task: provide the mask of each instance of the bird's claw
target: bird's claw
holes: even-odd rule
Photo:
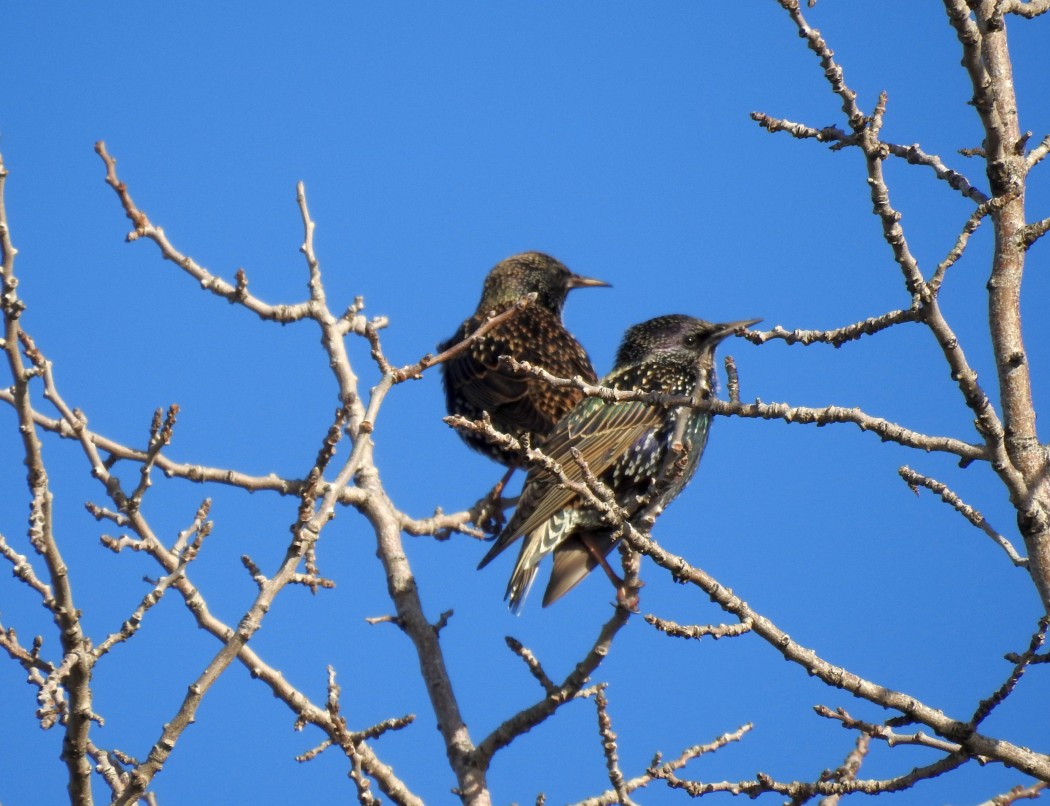
[[[635,614],[641,613],[638,607],[640,600],[639,594],[641,585],[628,589],[624,586],[618,586],[616,593],[616,606],[624,609],[630,613]]]
[[[506,519],[504,515],[504,500],[498,495],[500,490],[496,489],[477,501],[472,510],[472,520],[476,526],[492,538],[498,535],[503,529],[506,523]]]

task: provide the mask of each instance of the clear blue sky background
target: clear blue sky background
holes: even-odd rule
[[[275,3],[89,8],[71,3],[7,4],[0,13],[0,149],[10,173],[6,195],[29,331],[54,364],[62,392],[104,435],[143,445],[153,409],[176,402],[183,408],[171,457],[255,473],[302,474],[314,458],[337,402],[315,327],[270,325],[205,293],[147,243],[124,244],[128,227],[91,145],[104,138],[137,202],[182,250],[227,279],[244,266],[254,292],[271,303],[302,300],[306,279],[294,182],[305,181],[330,303],[337,309],[363,294],[368,312],[391,317],[383,342],[391,360],[404,364],[433,349],[475,306],[483,274],[501,257],[540,248],[615,288],[573,294],[565,318],[604,373],[626,326],[671,311],[724,320],[758,316],[789,328],[833,328],[909,304],[870,202],[860,154],[764,133],[747,117],[753,109],[818,126],[843,124],[838,102],[786,14],[769,0],[745,3]],[[1040,611],[1030,584],[994,544],[927,492],[915,497],[896,475],[901,463],[946,481],[1010,537],[1015,519],[995,478],[982,466],[959,471],[949,457],[910,452],[847,426],[822,428],[719,419],[697,478],[657,525],[656,538],[710,572],[798,640],[857,673],[964,719],[1009,673],[1001,654],[1024,649]],[[686,644],[660,637],[638,618],[622,633],[603,669],[625,774],[640,775],[656,750],[668,756],[754,720],[748,739],[687,767],[687,778],[748,779],[757,771],[809,781],[842,761],[854,737],[810,711],[817,702],[877,721],[889,715],[817,683],[754,637]],[[339,588],[316,596],[287,589],[252,644],[293,682],[322,702],[326,664],[335,665],[351,727],[411,712],[418,722],[374,747],[428,803],[452,802],[452,784],[409,641],[394,628],[362,621],[390,611],[369,525],[348,510],[325,531],[318,557]],[[561,680],[610,615],[608,582],[594,577],[557,605],[511,617],[501,600],[512,557],[475,573],[484,546],[464,537],[440,544],[423,537],[406,547],[429,615],[456,611],[441,637],[474,740],[541,693],[502,638],[516,635]],[[822,2],[806,14],[826,34],[865,110],[887,89],[886,139],[923,145],[986,189],[981,167],[955,152],[981,143],[958,44],[939,2]],[[320,740],[317,731],[292,732],[294,717],[238,665],[212,690],[155,786],[162,804],[327,802],[352,798],[343,757],[332,750],[305,766],[292,760]],[[744,399],[855,406],[922,431],[977,439],[931,336],[912,325],[841,348],[727,343],[740,366]],[[173,594],[150,613],[143,631],[96,669],[97,743],[143,757],[216,647]],[[441,421],[443,403],[436,371],[390,396],[374,435],[381,476],[396,504],[415,516],[467,507],[498,479],[500,468],[467,450]],[[213,495],[215,531],[191,573],[218,615],[235,624],[256,591],[237,559],[246,552],[268,571],[282,554],[296,502],[157,479],[145,511],[168,540],[188,524],[202,495]],[[60,539],[89,631],[100,641],[134,609],[156,570],[145,556],[106,552],[82,502],[104,500],[77,448],[47,440]],[[577,702],[500,754],[489,773],[496,803],[567,802],[608,788],[592,703]],[[59,731],[41,732],[22,668],[0,662],[0,798],[6,806],[61,802],[65,795]],[[973,206],[925,169],[889,162],[892,198],[927,276],[947,252]],[[994,396],[983,293],[991,241],[984,230],[949,276],[941,299],[970,359]],[[1009,20],[1023,125],[1040,138],[1050,130],[1047,21]],[[1034,668],[984,731],[1048,751],[1047,670]],[[975,766],[890,801],[899,804],[974,804],[1025,780],[1011,770]],[[26,554],[24,477],[11,410],[0,408],[0,531]],[[1031,251],[1024,320],[1039,403],[1047,399],[1048,348],[1046,245]],[[642,610],[691,624],[723,621],[717,608],[646,566]],[[26,641],[41,631],[54,658],[54,630],[33,595],[0,570],[0,619]],[[875,747],[862,776],[898,775],[934,758],[928,751]],[[1030,218],[1050,214],[1045,166],[1029,187]],[[351,345],[364,390],[376,379],[365,344]],[[682,800],[656,785],[637,797],[647,804]]]

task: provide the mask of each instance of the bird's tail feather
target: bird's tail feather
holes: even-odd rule
[[[565,510],[554,515],[525,538],[507,588],[506,597],[512,610],[517,613],[520,609],[534,581],[541,561],[555,549],[563,540],[575,521],[576,513],[571,510]]]
[[[509,602],[509,607],[514,614],[519,614],[522,606],[535,579],[539,566],[535,564],[528,567],[516,566],[508,585],[505,597]]]
[[[598,564],[597,559],[578,536],[574,535],[560,545],[554,553],[553,567],[548,585],[544,593],[542,605],[546,607],[561,598],[584,579]],[[590,532],[589,537],[595,549],[607,557],[620,541],[613,537],[613,530],[604,530],[600,532]]]

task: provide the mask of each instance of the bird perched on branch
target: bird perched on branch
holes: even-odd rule
[[[556,462],[569,482],[584,483],[586,476],[579,459],[608,490],[629,521],[649,508],[662,509],[681,492],[695,472],[706,444],[710,415],[687,406],[672,407],[635,400],[608,402],[595,396],[583,399],[555,426],[541,447],[544,454]],[[554,565],[543,601],[544,607],[557,600],[600,564],[618,588],[618,601],[624,604],[622,582],[609,566],[606,557],[619,542],[618,531],[597,510],[543,466],[534,466],[529,472],[515,512],[479,565],[481,569],[518,538],[525,537],[505,594],[513,611],[519,610],[544,557],[554,553]],[[612,371],[601,380],[601,386],[708,399],[715,391],[714,353],[718,344],[731,334],[761,320],[753,319],[717,324],[683,315],[666,315],[627,329]]]
[[[441,364],[448,413],[478,421],[486,411],[495,429],[519,437],[529,435],[536,445],[582,397],[581,390],[571,387],[555,387],[533,375],[511,369],[499,361],[500,356],[509,355],[564,379],[578,376],[590,384],[598,380],[587,353],[562,323],[561,312],[569,291],[578,288],[609,286],[606,282],[574,274],[558,260],[539,252],[525,252],[500,261],[487,275],[477,309],[448,340],[437,346],[443,352],[471,335],[491,317],[512,307],[532,293],[536,299],[474,341],[467,349]],[[460,431],[460,436],[471,447],[512,469],[521,465],[521,458],[516,452],[494,445],[476,433]]]

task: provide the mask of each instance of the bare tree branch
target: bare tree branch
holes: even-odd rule
[[[34,426],[29,383],[44,370],[44,363],[31,339],[21,326],[20,317],[26,306],[18,297],[14,263],[17,252],[11,238],[5,202],[5,189],[8,172],[0,159],[0,259],[3,287],[0,293],[0,310],[4,322],[3,350],[13,381],[11,396],[18,420],[30,499],[29,542],[44,562],[48,583],[31,584],[36,575],[18,559],[14,568],[22,568],[21,578],[39,592],[48,590],[43,603],[52,613],[59,628],[63,659],[59,667],[64,671],[62,683],[71,699],[62,719],[65,730],[62,756],[67,768],[69,796],[72,804],[91,804],[90,778],[92,769],[86,753],[91,721],[94,717],[90,679],[92,663],[66,567],[53,531],[52,494],[37,430]],[[31,364],[26,365],[20,347]]]
[[[872,335],[895,325],[903,323],[920,321],[922,317],[921,309],[914,307],[908,309],[892,311],[877,317],[873,317],[853,324],[827,331],[797,329],[789,331],[778,325],[768,331],[747,330],[742,336],[754,344],[761,344],[774,339],[780,339],[789,344],[801,344],[805,346],[816,343],[827,343],[837,347],[866,335]]]
[[[1005,5],[1014,13],[1039,10],[1038,5],[1000,4],[983,0],[972,8],[962,0],[944,0],[949,20],[962,47],[962,62],[971,80],[974,106],[982,122],[991,196],[1005,200],[993,219],[996,237],[991,276],[988,283],[990,329],[998,376],[1003,427],[978,414],[980,429],[994,449],[993,467],[1009,490],[1011,503],[1015,506],[1028,551],[1030,569],[1045,610],[1050,611],[1050,483],[1047,457],[1037,434],[1029,367],[1022,335],[1020,312],[1020,294],[1026,250],[1025,229],[1024,184],[1028,169],[1023,151],[1027,136],[1020,129],[1003,13]]]
[[[1014,660],[1014,666],[1005,682],[988,698],[981,701],[971,719],[969,724],[975,728],[983,722],[1009,695],[1014,689],[1027,668],[1037,656],[1037,652],[1044,644],[1047,631],[1050,626],[1050,616],[1043,616],[1040,620],[1037,630],[1033,635],[1027,649]]]
[[[1050,10],[1050,0],[1005,0],[1002,5],[1002,9],[1003,13],[1007,13],[1016,14],[1030,19],[1043,14]]]
[[[780,781],[767,774],[759,773],[754,780],[740,781],[703,782],[683,780],[672,774],[660,774],[655,776],[664,780],[670,788],[682,790],[693,797],[716,793],[725,793],[755,797],[768,791],[792,797],[798,803],[819,795],[827,796],[860,793],[872,795],[907,790],[919,781],[941,775],[962,765],[968,760],[964,755],[948,757],[936,763],[915,769],[904,775],[882,780],[855,780],[802,782],[798,781]]]
[[[1043,791],[1050,785],[1046,782],[1041,781],[1029,786],[1019,785],[1012,788],[1009,792],[978,804],[978,806],[1008,806],[1021,800],[1025,800],[1029,799],[1034,800],[1040,798]]]
[[[926,154],[917,143],[909,146],[886,143],[889,154],[903,159],[910,164],[931,167],[937,178],[946,182],[965,197],[980,203],[987,201],[987,195],[973,186],[964,175],[946,166],[939,156]],[[770,133],[786,132],[798,139],[814,139],[820,142],[831,142],[833,150],[860,145],[856,134],[850,134],[837,127],[831,126],[818,129],[783,119],[774,118],[760,112],[751,112],[751,118]]]
[[[516,737],[526,732],[550,716],[562,705],[583,694],[583,688],[590,676],[607,655],[613,638],[626,625],[631,613],[623,607],[616,607],[612,616],[603,626],[592,648],[555,690],[548,690],[544,699],[521,711],[502,723],[479,743],[473,757],[476,764],[483,769],[487,768],[493,756],[497,751],[511,743]]]
[[[684,750],[673,760],[663,761],[661,754],[657,753],[646,774],[626,780],[623,787],[629,794],[646,786],[653,781],[682,768],[690,761],[703,755],[712,753],[732,742],[741,741],[744,735],[752,729],[753,725],[748,723],[734,731],[725,733],[709,743],[693,746]],[[580,801],[573,806],[611,806],[620,802],[618,793],[614,790],[608,790],[600,795]]]
[[[616,741],[618,736],[612,729],[612,723],[607,711],[608,702],[605,696],[605,685],[597,686],[595,702],[598,719],[598,726],[610,782],[617,797],[617,802],[623,806],[636,806],[630,797],[623,774],[620,768]]]
[[[1027,567],[1027,560],[1019,555],[1009,540],[995,530],[987,521],[982,514],[962,501],[959,497],[944,484],[920,474],[906,466],[902,466],[898,471],[900,475],[916,494],[919,486],[925,487],[941,497],[943,501],[951,506],[972,524],[983,531],[997,543],[1007,554],[1016,567]]]
[[[899,734],[886,725],[873,723],[853,718],[845,709],[840,707],[833,710],[823,705],[816,705],[813,710],[820,716],[841,722],[844,728],[861,732],[868,737],[884,741],[890,747],[901,745],[923,746],[950,754],[962,752],[962,747],[957,743],[949,742],[931,737],[920,731],[912,734]]]
[[[858,772],[869,752],[871,738],[868,734],[862,733],[857,736],[855,745],[842,764],[831,773],[828,779],[842,782],[856,780]],[[841,794],[835,794],[825,797],[821,802],[821,806],[837,806],[841,801]]]
[[[1050,780],[1050,757],[999,739],[984,736],[975,732],[969,723],[953,719],[915,698],[879,685],[823,660],[814,651],[795,642],[771,621],[755,612],[742,600],[705,572],[659,546],[656,542],[626,525],[624,537],[638,551],[653,559],[658,565],[672,573],[675,578],[697,586],[716,604],[742,621],[750,619],[754,631],[788,660],[799,665],[832,687],[842,689],[878,705],[898,711],[908,718],[928,726],[949,741],[958,743],[968,756],[993,758],[1041,779]]]
[[[714,398],[707,400],[694,400],[680,396],[613,389],[586,384],[574,379],[559,379],[542,369],[507,357],[506,363],[516,370],[532,374],[555,386],[573,386],[582,390],[585,395],[611,401],[637,400],[669,407],[687,405],[716,415],[763,419],[776,419],[791,423],[822,425],[837,423],[853,423],[865,431],[872,431],[884,441],[892,441],[907,447],[955,454],[967,463],[976,460],[989,458],[985,448],[948,437],[929,436],[905,428],[893,422],[866,414],[858,408],[828,406],[820,409],[790,405],[786,403],[731,403]],[[461,418],[447,417],[445,421],[457,428],[484,434],[491,431],[490,427]],[[489,438],[499,438],[489,432]]]
[[[681,625],[669,620],[665,620],[650,614],[645,616],[645,621],[670,636],[698,640],[706,636],[710,636],[717,640],[724,637],[736,637],[750,632],[752,625],[747,622],[741,622],[737,624],[703,625]]]

